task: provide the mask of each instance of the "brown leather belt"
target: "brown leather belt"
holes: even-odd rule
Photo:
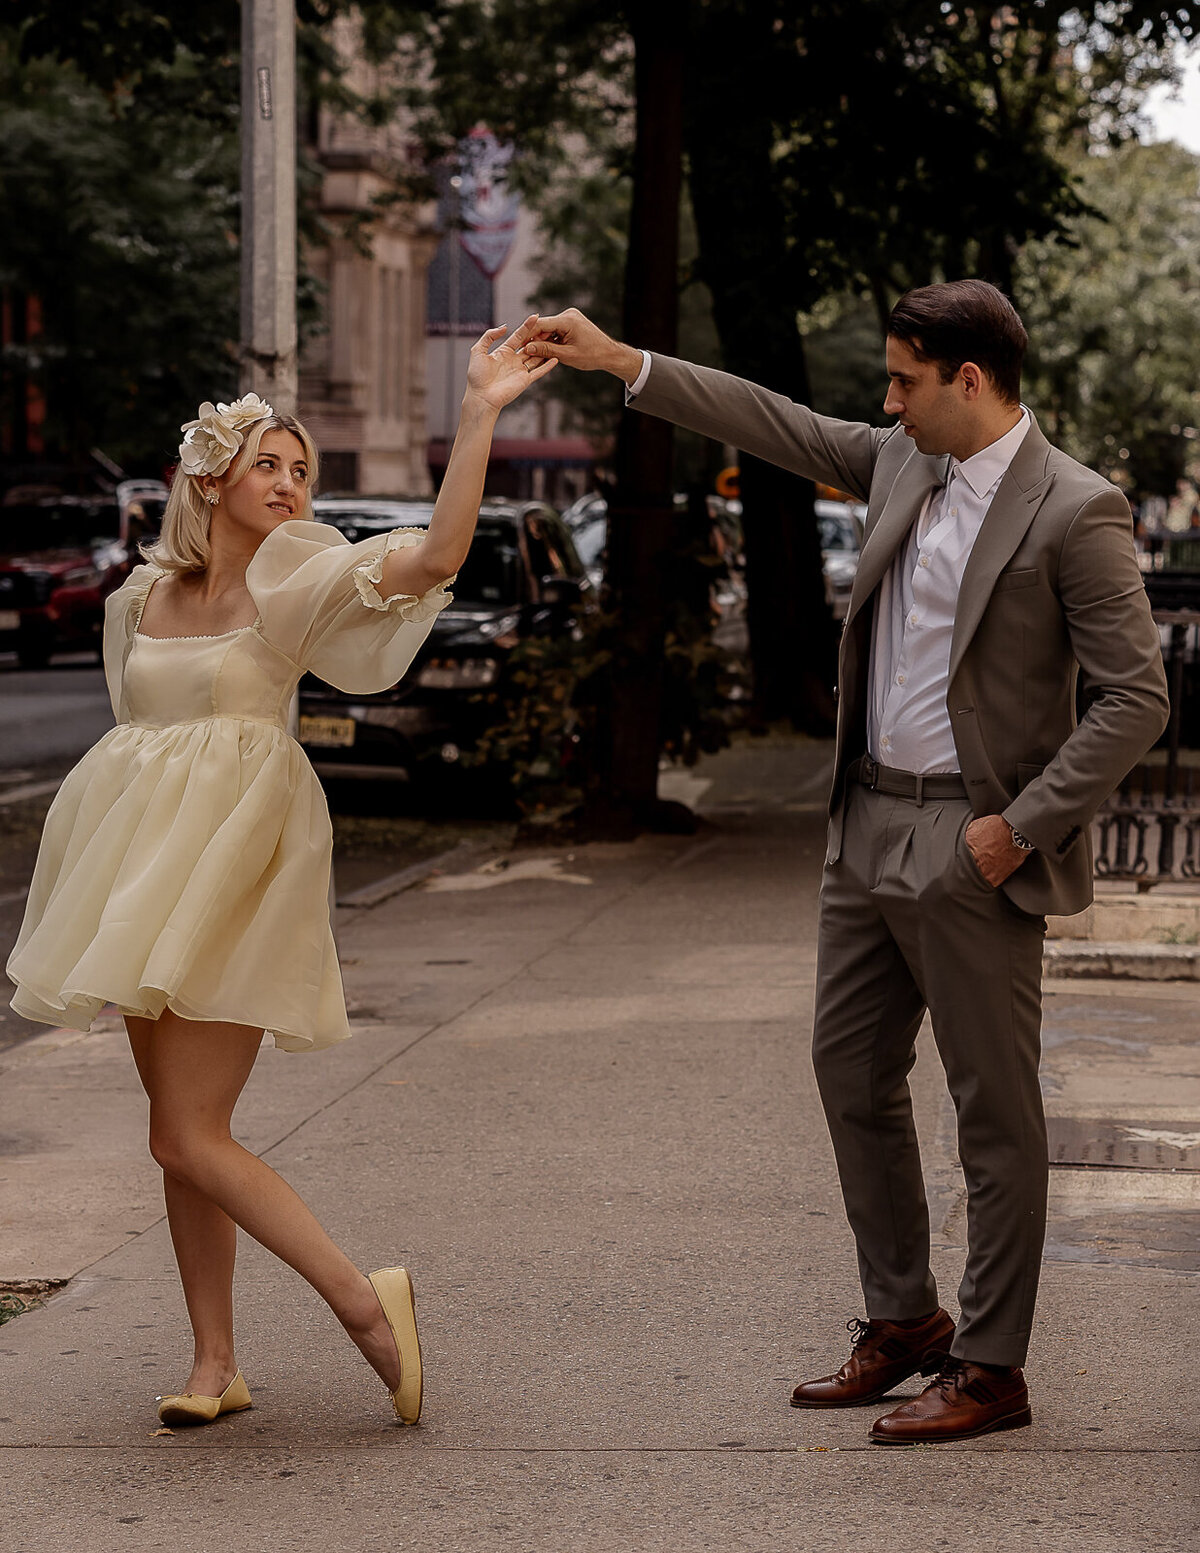
[[[959,773],[918,774],[884,766],[864,755],[853,761],[847,769],[847,780],[858,783],[885,795],[913,799],[919,804],[925,800],[963,798],[967,796],[965,783]]]

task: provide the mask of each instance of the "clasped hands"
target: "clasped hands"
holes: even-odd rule
[[[545,375],[560,361],[581,371],[606,370],[632,384],[641,369],[642,352],[612,339],[576,309],[571,308],[559,314],[546,316],[531,315],[509,335],[504,325],[485,332],[472,349],[468,370],[468,395],[496,412],[519,396],[531,382]]]
[[[606,370],[628,383],[633,383],[641,370],[642,354],[640,350],[614,340],[577,309],[569,308],[559,314],[542,316],[529,321],[534,324],[522,345],[521,354],[528,360],[538,362],[556,360],[582,371]]]

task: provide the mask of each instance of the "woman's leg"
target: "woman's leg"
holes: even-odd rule
[[[191,1316],[194,1301],[204,1330],[206,1386],[194,1370],[193,1390],[214,1396],[219,1367],[232,1361],[231,1285],[233,1261],[232,1224],[238,1225],[305,1277],[329,1304],[353,1340],[391,1390],[399,1384],[399,1361],[392,1335],[370,1282],[331,1240],[293,1189],[265,1164],[230,1137],[231,1115],[257,1055],[262,1032],[242,1024],[189,1022],[167,1010],[157,1021],[129,1021],[136,1061],[150,1100],[150,1148],[172,1185],[168,1197],[172,1234]]]
[[[193,1367],[183,1390],[201,1395],[220,1395],[236,1372],[233,1321],[233,1280],[236,1249],[236,1225],[213,1201],[164,1169],[164,1196],[169,1227],[194,1339]],[[151,1044],[155,1037],[155,1022],[129,1016],[125,1020],[135,1061],[148,1096],[153,1082]]]

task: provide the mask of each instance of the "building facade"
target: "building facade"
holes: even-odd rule
[[[467,138],[461,167],[438,172],[438,198],[416,203],[404,193],[416,156],[400,119],[376,128],[321,106],[308,126],[308,153],[321,169],[320,217],[332,237],[305,256],[323,291],[324,326],[301,353],[299,411],[322,451],[321,490],[370,494],[427,494],[440,482],[455,429],[471,343],[497,321],[513,327],[537,304],[532,300],[539,236],[532,214],[503,188],[504,149],[482,129]],[[563,507],[593,484],[595,456],[588,440],[564,428],[561,405],[536,389],[503,412],[486,483],[488,494],[543,499]],[[378,89],[378,71],[360,58],[354,26],[344,20],[338,43],[351,65],[347,84],[366,97]],[[484,161],[470,153],[484,145]]]
[[[321,169],[320,215],[332,236],[327,244],[308,253],[308,264],[324,290],[324,328],[301,352],[299,411],[322,452],[321,490],[406,494],[429,493],[425,330],[427,274],[436,245],[434,202],[415,203],[403,195],[402,179],[411,169],[411,150],[398,124],[374,128],[320,107],[309,130],[309,152]],[[350,85],[364,93],[374,88],[373,68],[358,62],[352,67]],[[342,44],[352,54],[349,34]]]

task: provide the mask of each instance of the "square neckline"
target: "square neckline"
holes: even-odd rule
[[[145,607],[154,587],[167,572],[160,569],[157,575],[153,577],[138,609],[133,629],[134,639],[164,642],[177,641],[215,641],[248,631],[258,630],[262,623],[261,612],[251,623],[219,633],[196,633],[166,636],[154,636],[142,631],[140,626]]]

